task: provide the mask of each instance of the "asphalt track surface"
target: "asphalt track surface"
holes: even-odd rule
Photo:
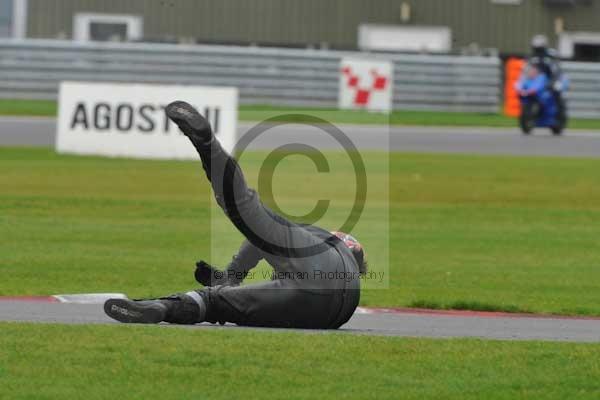
[[[359,309],[348,323],[336,332],[351,334],[412,337],[449,338],[464,337],[506,340],[532,340],[582,342],[600,342],[600,319],[570,318],[559,318],[471,312],[446,312],[407,310],[375,310]],[[1,300],[0,305],[0,321],[77,324],[117,324],[103,313],[102,304],[80,304],[34,301]],[[233,325],[220,326],[203,323],[187,328],[200,329],[228,329],[286,331],[286,329],[246,328]],[[307,330],[306,333],[330,333],[334,331]],[[164,327],[175,327],[172,325],[160,324]]]
[[[396,336],[446,338],[455,337],[469,337],[511,340],[542,340],[584,342],[600,342],[600,319],[572,318],[553,318],[542,316],[520,316],[486,313],[418,311],[410,310],[368,310],[362,309],[339,331],[345,333]],[[526,137],[520,134],[517,129],[420,127],[385,127],[340,125],[340,129],[360,150],[385,150],[413,152],[480,154],[580,157],[600,157],[600,132],[571,131],[562,137],[555,137],[544,131],[539,131],[533,136]],[[105,316],[99,304],[77,304],[6,300],[0,299],[0,321],[17,321],[59,323],[116,323]],[[0,146],[54,146],[56,123],[52,118],[8,118],[0,118]],[[248,149],[271,149],[284,144],[294,143],[300,136],[304,143],[309,143],[320,149],[339,149],[339,145],[320,129],[296,124],[291,124],[273,129],[253,142]],[[231,326],[220,327],[200,323],[194,329],[253,329]],[[239,133],[243,134],[256,124],[244,122],[239,124]]]
[[[420,127],[393,127],[346,125],[338,125],[339,129],[361,150],[387,150],[409,152],[480,154],[550,156],[577,157],[600,157],[600,132],[588,131],[567,131],[565,135],[560,137],[552,136],[548,130],[539,129],[531,136],[521,135],[517,129],[498,128]],[[5,117],[0,119],[0,146],[53,146],[55,141],[56,121],[52,118],[25,118]],[[308,143],[320,149],[339,149],[340,145],[331,139],[327,133],[320,129],[306,125],[290,124],[271,129],[251,143],[248,149],[271,149],[294,142],[301,138],[303,143]],[[238,126],[239,135],[244,134],[257,123],[241,122]]]

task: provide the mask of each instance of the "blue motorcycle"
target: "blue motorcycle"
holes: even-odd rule
[[[522,131],[526,135],[531,133],[534,128],[539,127],[543,127],[550,128],[553,134],[560,135],[566,127],[567,121],[566,105],[563,99],[562,92],[566,91],[568,84],[567,80],[562,76],[552,85],[547,76],[541,72],[534,66],[528,65],[525,69],[521,78],[516,85],[516,89],[520,97],[521,105],[521,115],[519,119],[519,124]]]

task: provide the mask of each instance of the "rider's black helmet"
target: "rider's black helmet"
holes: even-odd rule
[[[535,35],[532,39],[531,44],[531,48],[533,56],[538,56],[542,57],[547,55],[548,51],[548,40],[546,36],[541,34]]]

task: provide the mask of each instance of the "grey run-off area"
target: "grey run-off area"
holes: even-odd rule
[[[531,136],[521,135],[517,128],[453,127],[416,127],[348,125],[338,125],[360,150],[385,150],[409,152],[521,155],[578,157],[600,157],[600,132],[586,131],[571,131],[560,137],[554,137],[546,130],[539,129]],[[6,117],[0,119],[0,146],[54,146],[57,121],[53,118],[22,118]],[[290,124],[274,128],[251,144],[250,149],[270,149],[293,142],[300,137],[305,141],[320,149],[335,149],[337,145],[330,140],[325,133],[312,127],[298,124]],[[239,135],[242,135],[257,123],[241,122],[238,126]]]
[[[408,312],[386,313],[364,313],[360,312],[355,313],[351,320],[338,331],[329,331],[311,330],[305,333],[324,333],[339,332],[349,334],[358,334],[392,336],[441,338],[464,337],[509,340],[537,340],[583,342],[600,342],[600,319],[553,318],[531,317],[493,317],[423,314]],[[104,314],[101,304],[45,303],[21,301],[0,301],[0,321],[13,321],[76,324],[100,324],[115,323]],[[207,324],[200,324],[190,327],[198,329],[259,329],[263,330],[268,328],[245,328],[228,325],[223,327]],[[165,327],[176,325],[160,324]],[[287,331],[281,330],[267,329],[274,331]]]

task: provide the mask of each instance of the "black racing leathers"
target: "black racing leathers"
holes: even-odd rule
[[[224,151],[214,137],[209,146],[196,146],[200,155],[203,167],[210,182],[217,202],[234,225],[247,239],[220,278],[225,277],[224,285],[218,285],[198,290],[207,306],[206,321],[223,323],[227,322],[249,326],[335,329],[347,322],[354,312],[359,302],[360,290],[358,265],[350,250],[335,236],[318,227],[296,224],[276,214],[261,202],[256,191],[248,188],[242,172],[236,160]],[[272,280],[255,284],[237,285],[261,259],[265,259],[273,268]]]

